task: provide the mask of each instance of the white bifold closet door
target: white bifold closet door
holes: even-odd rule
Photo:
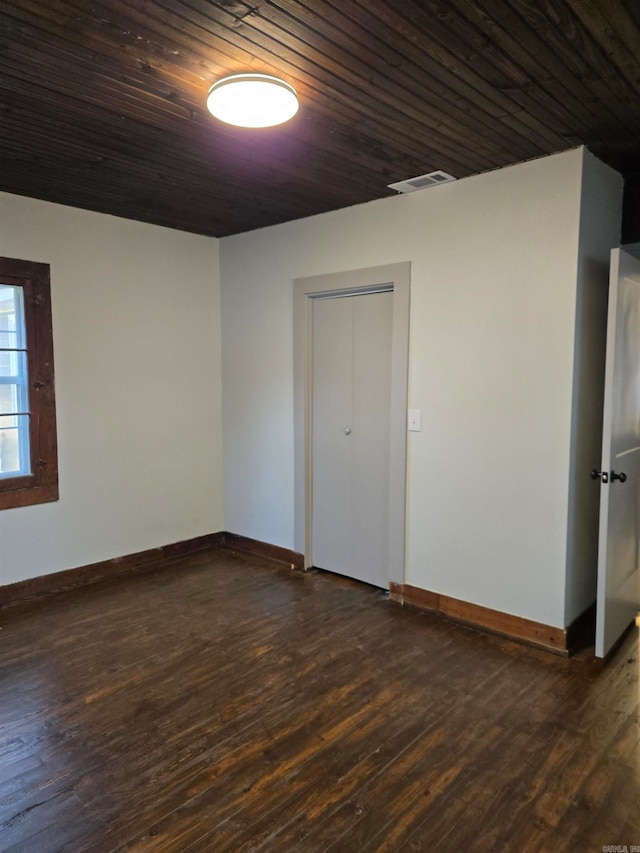
[[[366,294],[313,299],[312,323],[312,557],[314,566],[354,578],[384,588],[389,586],[388,546],[391,362],[393,292],[386,291]]]

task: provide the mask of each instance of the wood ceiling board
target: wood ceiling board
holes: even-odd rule
[[[610,164],[629,173],[640,172],[640,105],[636,94],[640,77],[640,13],[633,3],[620,0],[406,0],[401,6],[386,0],[258,0],[252,3],[168,0],[5,0],[0,11],[0,189],[220,237],[389,195],[387,183],[440,169],[461,177],[584,144]],[[290,124],[260,132],[228,128],[208,115],[204,103],[209,86],[220,75],[246,69],[276,73],[295,86],[301,97],[301,110]]]

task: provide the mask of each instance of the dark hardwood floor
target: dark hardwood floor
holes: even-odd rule
[[[568,661],[389,602],[379,591],[322,573],[303,574],[221,550],[186,558],[161,571],[125,578],[0,612],[0,848],[3,853],[65,851],[216,851],[346,851],[601,851],[604,845],[640,845],[640,760],[638,635],[634,628],[607,666],[596,664],[587,653]]]

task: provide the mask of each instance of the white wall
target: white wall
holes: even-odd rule
[[[2,193],[0,197],[0,255],[50,263],[51,270],[60,478],[60,502],[0,512],[0,585],[223,530],[222,509],[218,244],[217,240]]]
[[[423,431],[409,436],[407,583],[557,626],[564,626],[574,322],[583,153],[580,149],[438,187],[221,240],[225,529],[290,548],[294,537],[292,279],[401,261],[412,261],[410,373],[410,406],[423,409]]]
[[[585,150],[581,196],[574,354],[574,378],[567,556],[565,623],[569,624],[596,600],[600,484],[591,480],[588,474],[592,468],[600,468],[601,450],[610,251],[620,244],[623,184],[622,177]]]

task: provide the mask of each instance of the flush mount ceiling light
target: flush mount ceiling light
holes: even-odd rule
[[[298,109],[298,101],[296,93],[292,86],[274,76],[263,74],[243,73],[226,77],[214,83],[209,92],[207,100],[207,108],[217,118],[226,123],[242,127],[258,128],[275,126],[287,121],[294,116]]]

